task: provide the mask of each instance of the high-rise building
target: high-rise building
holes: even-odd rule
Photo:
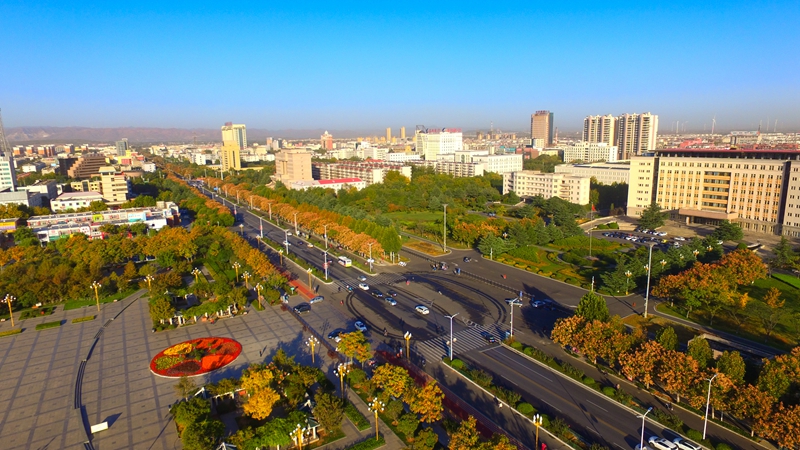
[[[532,139],[543,139],[546,146],[551,146],[553,143],[554,131],[554,117],[553,113],[545,110],[540,110],[531,115],[531,133]]]
[[[302,149],[285,149],[275,155],[276,171],[276,178],[288,187],[293,181],[306,180],[313,180],[311,165],[312,153]],[[330,178],[338,178],[336,177],[327,177]]]
[[[329,134],[327,130],[326,130],[324,134],[320,136],[321,145],[321,149],[326,150],[332,150],[333,148],[333,139],[332,135]]]
[[[439,154],[452,154],[463,149],[463,137],[461,128],[437,129],[423,129],[417,129],[415,137],[416,153],[421,155],[427,160],[431,161],[437,159]]]
[[[587,116],[584,120],[583,141],[591,143],[605,143],[610,146],[615,146],[616,121],[618,120],[611,114],[603,116]]]
[[[405,140],[406,138],[406,134],[405,127],[401,127],[400,130],[400,136],[401,140]]]
[[[13,151],[6,138],[1,115],[0,116],[0,190],[5,190],[16,191],[17,182],[16,179],[15,165],[13,155]]]
[[[617,161],[618,153],[618,148],[615,146],[611,146],[606,143],[592,143],[583,141],[563,146],[564,155],[563,158],[564,162],[570,163],[575,161],[586,162],[606,161],[611,162]]]
[[[239,143],[238,145],[236,141],[225,141],[220,152],[221,167],[224,172],[232,169],[241,170],[241,160]]]
[[[658,128],[658,115],[653,115],[648,112],[643,114],[624,114],[617,117],[616,144],[619,150],[620,159],[628,159],[632,156],[654,151],[656,147]]]
[[[128,152],[129,147],[127,138],[123,138],[122,140],[116,142],[117,156],[126,156]]]
[[[245,124],[235,124],[228,122],[223,126],[221,127],[222,139],[223,142],[230,141],[236,142],[238,145],[240,150],[247,147],[246,128]]]
[[[386,142],[391,142],[392,138],[392,136],[391,127],[387,127],[386,130]]]
[[[69,167],[67,174],[70,178],[79,179],[90,178],[99,175],[99,168],[107,165],[106,157],[104,155],[95,153],[83,155]]]

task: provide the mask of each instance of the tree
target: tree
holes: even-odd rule
[[[205,420],[209,417],[211,410],[210,403],[204,399],[199,397],[195,397],[187,401],[182,401],[173,405],[170,409],[170,413],[172,414],[175,421],[181,428],[185,428],[192,423]]]
[[[737,241],[743,239],[743,232],[740,226],[736,224],[734,224],[727,220],[723,220],[710,236],[714,239],[725,241]]]
[[[583,317],[576,315],[564,318],[557,319],[553,327],[551,334],[551,339],[555,342],[563,346],[577,346],[580,341],[580,333],[583,329],[587,321]]]
[[[149,307],[151,318],[154,322],[158,322],[162,323],[167,320],[175,316],[175,308],[167,298],[163,296],[159,296],[151,299],[150,302]]]
[[[773,287],[768,290],[763,299],[763,303],[754,302],[750,304],[755,310],[755,314],[761,322],[767,337],[770,337],[777,326],[783,319],[788,312],[784,309],[785,301],[780,299],[781,293],[779,289]]]
[[[635,290],[636,286],[635,282],[625,274],[629,270],[620,258],[617,263],[616,268],[613,272],[609,272],[600,275],[603,285],[611,292],[618,295],[622,295],[628,292]]]
[[[342,399],[336,396],[326,393],[318,393],[315,397],[316,404],[313,410],[314,417],[327,431],[332,432],[340,427],[344,416],[344,407]]]
[[[280,395],[270,388],[263,388],[254,394],[250,395],[247,401],[243,406],[244,412],[257,420],[262,420],[267,418],[271,414],[274,404],[280,399]]]
[[[639,225],[644,228],[652,230],[656,229],[664,225],[667,213],[662,212],[662,209],[658,203],[653,202],[646,209],[642,211],[639,221]]]
[[[438,435],[429,427],[424,427],[418,431],[410,448],[413,450],[433,450],[436,445],[438,441]]]
[[[128,261],[125,266],[122,276],[124,280],[132,280],[138,277],[138,273],[134,263],[132,261]]]
[[[653,384],[656,366],[663,360],[665,350],[656,341],[646,341],[641,346],[631,353],[622,354],[619,359],[622,367],[622,373],[631,380],[638,380],[645,384],[648,389]]]
[[[582,297],[576,310],[575,315],[582,317],[587,321],[598,320],[606,323],[610,318],[610,314],[605,299],[600,295],[593,292],[589,292]]]
[[[370,358],[371,354],[371,345],[366,339],[362,332],[358,331],[347,333],[341,335],[341,340],[338,344],[337,351],[348,357],[352,361],[354,358],[362,362]]]
[[[706,369],[713,360],[713,353],[706,339],[698,336],[691,340],[688,345],[687,354],[693,358],[697,362],[700,369]]]
[[[408,401],[410,410],[415,413],[420,415],[420,421],[428,423],[432,423],[440,419],[443,408],[443,400],[444,396],[436,381],[429,381],[425,386],[420,389],[414,389]]]
[[[177,396],[181,399],[186,398],[197,390],[197,386],[193,380],[184,375],[185,376],[181,376],[179,382],[174,386]]]
[[[746,383],[736,388],[731,398],[730,408],[732,413],[742,418],[747,418],[751,420],[751,437],[757,432],[761,434],[767,426],[767,422],[771,416],[775,399],[755,386]]]
[[[671,349],[664,354],[664,363],[659,365],[658,376],[665,390],[676,395],[679,402],[681,394],[687,391],[689,387],[693,385],[699,376],[698,364],[694,359],[690,358],[685,354]]]
[[[400,432],[407,436],[413,436],[415,432],[419,426],[420,422],[417,418],[416,414],[408,413],[403,413],[399,418],[397,427]]]
[[[403,398],[409,388],[413,387],[413,381],[405,368],[390,364],[384,364],[374,370],[372,380],[378,388],[383,389],[387,395],[397,398]]]
[[[744,382],[744,378],[746,370],[746,364],[738,351],[725,351],[718,359],[716,363],[717,370],[724,374],[736,385],[740,385]]]
[[[667,326],[660,329],[656,334],[656,339],[662,347],[666,350],[676,350],[678,342],[678,338],[673,327]]]
[[[508,251],[509,245],[507,241],[493,234],[488,234],[479,241],[478,249],[484,256],[491,255],[497,256]]]
[[[200,422],[196,422],[187,426],[181,434],[181,438],[184,450],[212,450],[220,439],[224,436],[225,430],[225,426],[220,420],[205,420]]]
[[[479,441],[479,437],[476,426],[476,420],[473,416],[469,416],[467,420],[462,421],[457,429],[449,435],[449,443],[448,448],[451,450],[471,450],[475,449]]]
[[[15,230],[13,235],[16,245],[24,247],[39,246],[40,243],[34,232],[28,227],[20,227]]]
[[[797,260],[797,255],[791,246],[790,242],[785,236],[781,236],[781,239],[778,245],[774,248],[773,253],[775,254],[775,258],[771,263],[774,267],[783,268],[789,267],[791,265]]]

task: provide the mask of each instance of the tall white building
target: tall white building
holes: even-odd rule
[[[656,147],[658,128],[658,116],[648,113],[639,114],[623,114],[617,118],[616,144],[619,150],[620,159],[628,159],[632,156],[654,151]]]
[[[607,161],[612,162],[617,161],[618,149],[616,146],[611,146],[606,143],[595,143],[583,141],[567,145],[562,146],[564,153],[563,160],[568,163],[576,161],[587,162]]]
[[[555,173],[546,173],[530,170],[522,170],[503,174],[503,195],[511,191],[522,197],[530,197],[541,196],[546,199],[557,197],[575,204],[586,205],[590,200],[590,178],[586,177]]]
[[[584,120],[583,141],[593,143],[605,143],[610,146],[615,146],[616,128],[617,119],[613,115],[609,114],[604,116],[587,116]]]
[[[427,160],[436,160],[439,154],[452,154],[463,149],[463,137],[461,128],[447,128],[443,129],[433,129],[417,130],[415,137],[416,152]]]
[[[223,143],[230,141],[236,142],[239,146],[240,150],[247,147],[246,126],[243,124],[235,124],[228,122],[223,126],[221,127],[222,139]]]
[[[472,162],[483,164],[485,172],[491,172],[503,174],[511,172],[520,171],[523,169],[523,154],[505,154],[503,155],[497,155],[475,156],[472,157]]]
[[[15,166],[13,155],[10,152],[4,155],[0,153],[0,191],[6,190],[15,191],[17,186]]]

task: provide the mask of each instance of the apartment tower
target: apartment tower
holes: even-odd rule
[[[245,124],[235,124],[228,122],[223,126],[221,127],[222,139],[223,142],[232,141],[237,143],[240,150],[247,147],[246,128]]]
[[[615,141],[616,135],[616,125],[617,119],[611,114],[603,116],[587,116],[584,120],[583,141],[590,143],[604,143],[610,146],[616,145]]]
[[[620,154],[620,159],[626,160],[633,156],[655,151],[658,129],[658,115],[653,115],[648,112],[643,114],[626,114],[620,115],[617,119],[617,127],[616,136],[617,144]]]
[[[543,139],[544,146],[551,146],[553,143],[554,116],[552,112],[543,110],[537,111],[531,115],[531,132],[532,140],[539,139]]]
[[[234,141],[224,141],[223,146],[220,153],[221,167],[224,172],[232,169],[241,170],[241,165],[240,148],[238,143]]]

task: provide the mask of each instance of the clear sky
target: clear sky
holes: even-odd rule
[[[503,130],[529,130],[530,113],[543,108],[555,112],[555,125],[564,131],[580,129],[584,115],[649,111],[660,116],[660,131],[669,131],[674,121],[687,122],[686,130],[702,130],[716,114],[718,129],[755,129],[761,121],[778,121],[778,131],[800,130],[800,7],[797,1],[645,2],[547,1],[505,2],[445,2],[157,1],[110,2],[5,0],[0,3],[0,47],[4,61],[0,73],[0,107],[7,127],[36,125],[108,127],[128,126],[212,128],[230,120],[254,128],[281,129],[317,128],[367,130],[416,125],[488,129],[490,121]]]

